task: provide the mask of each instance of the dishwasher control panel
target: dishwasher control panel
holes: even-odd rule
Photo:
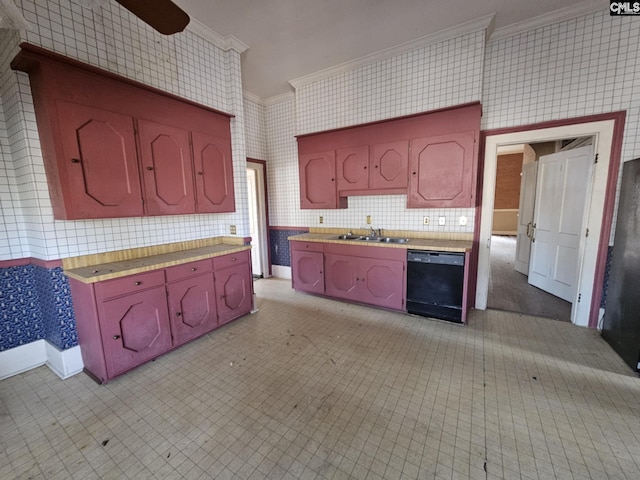
[[[407,262],[413,262],[428,263],[448,265],[456,265],[463,266],[465,257],[464,253],[448,252],[418,251],[419,250],[408,250],[407,257]]]

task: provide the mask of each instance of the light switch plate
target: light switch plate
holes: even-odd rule
[[[230,225],[230,234],[231,234],[235,235],[237,231],[236,229],[236,225]]]
[[[425,225],[429,225],[430,221],[430,218],[428,216],[424,216],[423,219],[423,224]]]
[[[465,216],[460,216],[459,221],[460,226],[466,226],[467,224],[467,217]]]
[[[367,215],[366,218],[366,222],[367,224],[371,224],[371,215]]]
[[[446,225],[446,217],[442,216],[441,215],[438,219],[438,225],[441,226],[442,226]]]

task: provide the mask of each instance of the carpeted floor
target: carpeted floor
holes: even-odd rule
[[[488,306],[489,308],[557,319],[563,321],[570,321],[572,304],[528,284],[526,276],[516,271],[514,267],[516,243],[516,238],[512,236],[499,236],[493,235],[491,246],[491,269],[489,285]]]

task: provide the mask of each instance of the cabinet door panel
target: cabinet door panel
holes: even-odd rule
[[[408,141],[400,141],[377,144],[373,145],[372,166],[370,177],[370,187],[373,189],[398,188],[406,188],[408,183],[408,166],[409,160],[408,156],[409,146]]]
[[[474,171],[474,146],[475,136],[473,132],[460,133],[417,139],[412,142],[411,155],[411,170],[408,206],[417,208],[428,207],[473,207]]]
[[[346,191],[367,189],[369,185],[369,147],[366,145],[339,149],[336,152],[337,176],[337,187],[339,192]]]
[[[359,272],[358,276],[364,280],[361,283],[361,301],[374,305],[388,308],[403,309],[404,305],[403,279],[404,273],[403,262],[399,261],[372,259],[368,259],[362,258],[360,262]]]
[[[108,373],[112,377],[157,356],[171,348],[172,344],[167,308],[165,289],[163,286],[104,302],[101,307],[101,328]]]
[[[292,250],[291,254],[292,266],[292,282],[294,289],[314,293],[324,293],[323,252],[317,252],[298,250]]]
[[[353,257],[330,254],[325,254],[325,293],[331,296],[359,301],[357,289],[360,279],[357,274],[358,259]]]
[[[64,191],[68,206],[67,219],[78,219],[135,216],[141,216],[143,212],[142,197],[138,170],[133,123],[133,119],[129,116],[111,112],[91,107],[58,100],[57,105],[61,136],[64,152],[63,158],[58,159],[66,176],[68,191]]]
[[[230,140],[210,135],[192,132],[194,166],[196,174],[195,178],[197,209],[198,213],[235,212],[233,168]]]
[[[195,338],[211,330],[217,326],[217,318],[213,274],[207,274],[174,283],[167,286],[170,320],[174,346]]]
[[[150,215],[185,214],[195,212],[195,204],[191,155],[189,145],[189,133],[185,130],[144,120],[138,120],[142,174],[145,188],[146,212]]]
[[[301,200],[301,208],[306,209],[314,209],[337,208],[337,193],[336,178],[335,151],[301,155],[299,163],[300,188]]]
[[[220,325],[251,311],[253,288],[250,267],[248,263],[243,263],[238,265],[215,272],[215,280],[216,302],[218,313],[218,321]]]

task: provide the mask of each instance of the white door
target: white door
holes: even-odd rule
[[[529,283],[569,302],[574,301],[577,284],[580,244],[585,235],[585,207],[591,187],[591,175],[594,158],[592,145],[568,151],[551,154],[540,158],[538,168],[532,244],[529,278]]]
[[[526,275],[529,275],[529,269],[531,249],[532,227],[533,223],[535,199],[537,170],[538,162],[523,163],[522,170],[520,194],[516,246],[515,270]]]
[[[254,275],[260,276],[263,274],[261,262],[262,254],[261,250],[260,233],[258,218],[259,211],[258,204],[258,198],[256,172],[253,168],[247,168],[247,189],[248,195],[249,221],[251,241],[251,247],[252,271]]]

